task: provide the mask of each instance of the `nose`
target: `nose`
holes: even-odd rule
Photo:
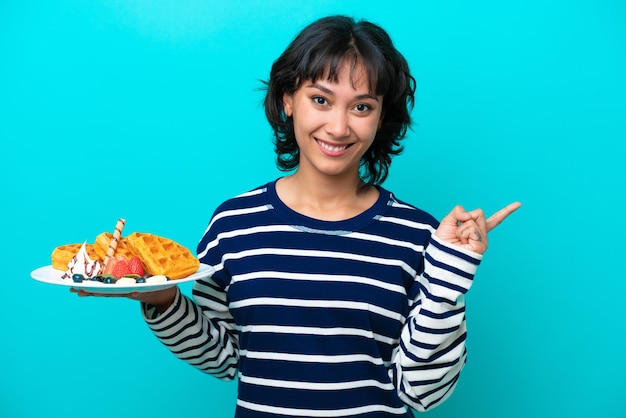
[[[350,132],[349,123],[349,116],[344,110],[336,109],[328,113],[328,119],[325,126],[326,130],[328,134],[335,138],[342,138],[348,136]]]

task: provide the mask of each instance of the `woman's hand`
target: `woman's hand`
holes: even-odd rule
[[[78,294],[79,297],[95,296],[100,297],[122,297],[140,301],[151,305],[155,307],[159,313],[165,312],[173,302],[178,292],[177,285],[160,290],[151,292],[134,292],[122,294],[105,294],[88,292],[81,289],[70,288],[70,291]]]
[[[462,206],[456,206],[441,222],[438,229],[435,231],[435,235],[446,242],[456,245],[468,250],[481,254],[485,252],[488,246],[488,232],[497,226],[512,213],[522,205],[518,202],[514,202],[495,213],[486,220],[482,209],[477,209],[467,212]]]

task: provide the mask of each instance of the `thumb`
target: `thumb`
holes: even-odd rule
[[[439,226],[435,232],[435,235],[444,240],[450,242],[456,242],[458,238],[456,234],[458,230],[459,223],[467,220],[472,217],[465,210],[462,206],[458,205],[447,215],[440,222]]]
[[[472,219],[471,215],[460,205],[456,205],[453,209],[449,214],[442,219],[441,224],[444,224],[452,226],[457,226],[459,222],[463,222]]]

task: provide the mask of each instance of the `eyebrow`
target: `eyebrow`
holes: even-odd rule
[[[333,91],[323,86],[316,83],[312,83],[306,86],[309,88],[315,88],[320,90],[326,94],[331,95],[329,96],[334,96],[334,95]],[[362,94],[355,97],[354,99],[359,100],[366,99],[370,99],[374,100],[378,102],[378,97],[370,94],[369,93],[367,94]]]

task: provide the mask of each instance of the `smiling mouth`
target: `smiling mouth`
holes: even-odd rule
[[[337,153],[337,152],[341,152],[345,150],[351,146],[353,144],[346,144],[339,146],[332,145],[317,139],[317,143],[324,149],[330,152]]]

